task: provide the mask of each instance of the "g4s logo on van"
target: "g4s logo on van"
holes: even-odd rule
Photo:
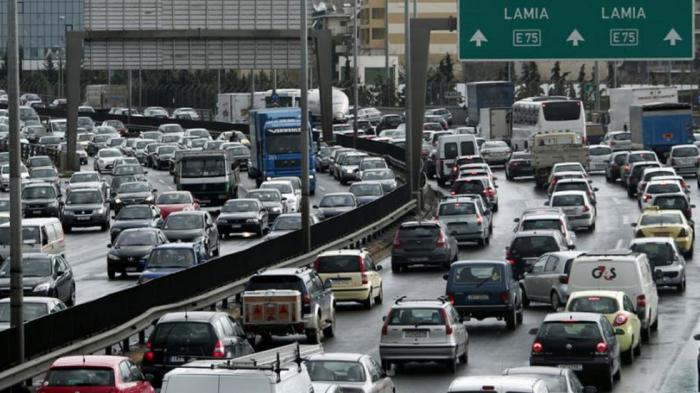
[[[598,266],[592,270],[592,277],[596,279],[600,279],[601,277],[609,282],[617,277],[616,271],[615,273],[615,268],[611,268],[610,270],[606,270],[606,266]]]

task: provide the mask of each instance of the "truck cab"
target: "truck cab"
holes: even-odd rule
[[[230,151],[212,150],[214,151],[176,151],[174,163],[174,181],[178,191],[188,191],[204,205],[218,206],[223,204],[226,200],[236,198],[240,180],[238,164]]]

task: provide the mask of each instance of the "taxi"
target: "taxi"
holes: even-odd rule
[[[669,237],[673,238],[679,250],[688,257],[692,257],[694,245],[694,232],[693,227],[687,220],[681,211],[671,210],[661,210],[656,206],[650,206],[644,210],[637,222],[631,224],[635,229],[635,238],[650,237]]]
[[[622,291],[591,290],[593,291],[577,291],[572,293],[567,302],[565,312],[589,312],[603,314],[608,320],[615,330],[621,329],[624,334],[615,334],[619,343],[622,360],[627,363],[631,363],[635,356],[641,355],[642,342],[641,333],[641,322],[634,310],[634,305],[629,297]]]

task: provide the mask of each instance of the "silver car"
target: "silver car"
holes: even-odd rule
[[[645,169],[642,174],[642,176],[637,186],[637,196],[641,197],[645,189],[648,182],[657,177],[666,176],[675,176],[676,174],[675,169],[668,167],[663,167],[659,168],[655,167],[651,167]]]
[[[563,212],[567,217],[570,224],[573,228],[579,228],[583,227],[590,231],[595,231],[596,211],[586,192],[578,191],[564,191],[562,192],[553,193],[550,199],[546,204],[552,207],[561,207]]]
[[[605,172],[606,168],[611,156],[613,151],[610,147],[602,145],[590,145],[589,148],[589,155],[590,159],[589,164],[589,172]]]
[[[575,249],[576,236],[572,229],[567,217],[560,208],[531,208],[524,211],[520,218],[513,219],[517,224],[514,229],[514,232],[533,230],[556,230],[560,232],[570,250]]]
[[[669,237],[650,237],[648,238],[639,238],[633,239],[630,245],[630,250],[636,252],[645,253],[654,272],[654,276],[657,287],[664,286],[670,286],[675,287],[677,291],[681,293],[685,291],[686,287],[686,274],[685,269],[686,261],[678,250],[673,239]]]
[[[310,356],[304,360],[310,378],[313,383],[322,382],[331,383],[339,386],[342,392],[365,393],[393,393],[395,388],[391,379],[376,361],[370,356],[366,354],[350,353],[325,353]]]
[[[668,157],[667,164],[668,165],[674,168],[679,175],[697,174],[699,170],[698,163],[700,159],[700,149],[693,144],[687,144],[683,145],[678,145],[672,146]]]
[[[630,150],[632,146],[631,137],[631,133],[628,131],[608,131],[601,142],[601,145],[607,145],[614,151],[626,150]]]
[[[413,300],[402,297],[395,301],[388,314],[384,318],[379,347],[379,351],[382,364],[385,370],[389,370],[392,364],[417,361],[445,361],[451,372],[455,373],[458,361],[465,365],[468,361],[468,333],[457,312],[447,299],[441,298],[434,300]]]
[[[569,296],[569,290],[568,286],[569,274],[574,258],[583,253],[578,251],[560,251],[543,254],[524,276],[520,283],[523,294],[523,300],[525,307],[532,302],[539,302],[550,304],[554,311],[565,304]]]
[[[638,205],[641,210],[643,210],[652,205],[653,199],[656,195],[665,194],[683,194],[683,188],[679,181],[658,180],[654,179],[646,184],[646,186],[643,192],[638,199]]]
[[[503,141],[486,141],[479,149],[481,156],[485,159],[488,164],[495,165],[504,165],[510,158],[512,151],[510,147]]]
[[[479,246],[489,245],[492,232],[492,214],[490,210],[485,208],[480,197],[476,196],[461,196],[446,199],[440,202],[437,209],[438,219],[443,226],[447,229],[448,234],[457,240],[458,245],[472,242],[476,242]]]
[[[598,389],[593,386],[583,386],[573,370],[568,368],[537,366],[531,366],[527,367],[518,367],[505,369],[502,375],[508,375],[539,378],[545,382],[550,392],[573,393],[596,393]]]

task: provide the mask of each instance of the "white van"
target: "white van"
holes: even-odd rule
[[[611,290],[624,291],[634,303],[634,308],[642,323],[642,337],[646,342],[649,338],[651,330],[656,330],[658,326],[658,296],[654,278],[646,254],[629,251],[612,251],[603,253],[585,253],[575,258],[570,271],[569,280],[569,292],[589,290]]]
[[[53,218],[34,218],[22,220],[23,236],[23,253],[35,253],[58,254],[64,255],[65,249],[65,238],[61,222],[55,217]],[[3,260],[8,257],[10,253],[10,222],[0,225],[0,256]]]
[[[475,135],[467,134],[447,134],[439,137],[437,144],[437,150],[435,166],[437,181],[442,188],[450,178],[451,174],[456,158],[462,156],[478,156],[480,155],[478,146]]]
[[[305,345],[289,344],[289,345],[253,354],[227,361],[218,361],[204,360],[188,363],[167,373],[163,379],[160,393],[225,393],[234,392],[257,393],[286,393],[313,392],[314,388],[302,359],[316,353],[322,353],[322,347],[318,345]],[[279,353],[279,364],[277,359]]]

